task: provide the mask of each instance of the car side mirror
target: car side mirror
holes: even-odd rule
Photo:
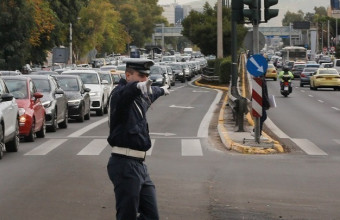
[[[37,99],[44,97],[43,96],[43,94],[39,92],[37,92],[33,94],[33,97]]]
[[[84,92],[90,92],[92,90],[89,88],[84,88]]]
[[[55,94],[64,94],[64,91],[62,89],[58,88],[57,90],[56,88]]]
[[[11,94],[9,93],[5,93],[1,95],[1,101],[9,101],[13,100],[13,97],[15,97]]]

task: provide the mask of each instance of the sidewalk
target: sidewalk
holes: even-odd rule
[[[235,121],[233,120],[232,111],[229,106],[225,105],[227,104],[228,97],[225,93],[225,96],[222,106],[220,110],[218,125],[218,132],[223,143],[228,150],[232,150],[236,151],[240,153],[249,154],[264,154],[283,153],[285,152],[283,146],[266,133],[266,129],[270,129],[267,124],[264,126],[264,130],[261,137],[259,144],[255,142],[255,138],[252,136],[250,131],[252,131],[254,123],[250,114],[250,113],[247,114],[244,126],[244,132],[235,132]],[[206,84],[201,84],[196,80],[194,85],[224,90],[225,92],[229,89],[225,87],[214,86]]]

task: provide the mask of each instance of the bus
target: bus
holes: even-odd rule
[[[295,46],[287,46],[282,49],[282,55],[283,63],[285,64],[289,62],[289,61],[300,62],[307,62],[307,49],[303,47]]]

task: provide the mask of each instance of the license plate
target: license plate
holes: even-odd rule
[[[284,87],[284,91],[288,91],[289,88],[288,87]]]
[[[332,80],[334,78],[327,77],[324,79],[328,80]]]

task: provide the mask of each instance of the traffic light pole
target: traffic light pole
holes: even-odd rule
[[[259,52],[259,25],[258,21],[255,20],[253,23],[253,54],[258,54]],[[255,142],[260,143],[260,119],[259,117],[255,117],[255,133],[254,131],[255,137]],[[258,1],[260,1],[261,0],[256,0],[256,5],[258,5]],[[256,10],[256,13],[259,13],[259,10]]]

